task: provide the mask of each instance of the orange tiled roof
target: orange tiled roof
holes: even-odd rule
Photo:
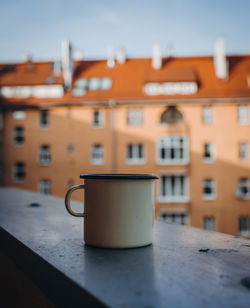
[[[16,63],[4,64],[0,64],[0,86],[20,86],[45,85],[49,83],[49,78],[54,77],[53,84],[61,84],[63,81],[62,74],[56,77],[53,73],[52,66],[53,62],[35,62],[27,61],[27,62],[15,64]]]
[[[104,101],[112,99],[119,101],[126,100],[137,100],[178,99],[220,98],[250,98],[249,76],[250,60],[250,55],[240,55],[238,56],[228,56],[227,59],[229,63],[229,76],[227,80],[218,79],[215,74],[213,57],[209,56],[205,57],[180,57],[164,58],[162,68],[158,70],[152,69],[152,62],[151,58],[135,58],[127,59],[123,65],[118,63],[112,68],[108,68],[106,60],[84,61],[79,61],[75,62],[75,69],[73,79],[73,88],[77,78],[110,77],[112,80],[112,87],[108,90],[88,90],[85,95],[77,97],[73,96],[72,91],[66,91],[62,98],[50,99],[50,102],[67,103],[73,102],[96,101]],[[46,84],[47,78],[53,76],[53,72],[51,69],[52,62],[42,62],[29,63],[25,63],[15,64],[16,68],[9,71],[4,71],[4,64],[0,65],[0,86],[35,85]],[[150,82],[182,82],[180,81],[196,82],[198,85],[198,90],[195,94],[181,95],[146,95],[143,89],[144,84]],[[43,99],[27,98],[24,103],[37,103],[48,100]],[[53,84],[63,84],[63,78],[61,73],[60,76],[56,77]],[[10,101],[18,101],[18,99],[11,99]]]

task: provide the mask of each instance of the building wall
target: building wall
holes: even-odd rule
[[[242,177],[250,178],[250,160],[243,161],[239,160],[239,142],[250,142],[250,125],[239,125],[238,120],[238,105],[227,103],[213,105],[213,124],[208,125],[203,123],[202,118],[203,104],[179,104],[178,109],[183,115],[184,120],[175,124],[160,124],[160,117],[166,106],[156,102],[149,105],[139,105],[91,107],[87,106],[55,107],[49,109],[49,126],[42,129],[39,124],[39,110],[35,109],[26,110],[26,118],[22,120],[14,119],[12,110],[5,112],[3,136],[4,148],[4,184],[35,191],[39,189],[39,179],[51,179],[51,194],[63,197],[68,189],[68,183],[71,179],[75,185],[80,183],[79,174],[84,173],[108,173],[112,172],[127,173],[152,173],[158,175],[179,172],[184,172],[188,175],[189,189],[189,201],[184,203],[162,203],[158,201],[159,182],[156,186],[156,217],[165,211],[173,213],[178,212],[188,213],[188,221],[191,226],[203,228],[203,220],[205,216],[214,216],[216,231],[239,235],[239,216],[244,215],[250,215],[250,200],[238,200],[234,194],[238,184],[238,179]],[[189,137],[189,163],[185,165],[160,165],[157,161],[157,139],[167,135],[184,135]],[[131,143],[143,143],[145,148],[145,164],[128,164],[126,161],[127,145]],[[214,179],[216,184],[216,198],[212,200],[202,200],[202,181],[206,178]],[[104,148],[104,165],[92,165],[91,160],[91,148],[92,144],[102,144]],[[137,126],[127,125],[127,111],[134,108],[143,110],[143,124]],[[40,166],[38,158],[38,148],[43,144],[51,146],[51,163],[47,166]],[[16,182],[13,178],[13,164],[18,160],[26,163],[26,179],[22,182]],[[205,163],[202,159],[204,144],[208,142],[213,142],[215,150],[215,161],[211,163]],[[24,128],[25,140],[23,145],[17,146],[13,144],[13,128],[20,125]],[[102,127],[93,127],[92,123],[94,110],[102,110],[105,119]],[[70,155],[66,151],[69,144],[74,145],[74,153]],[[82,193],[75,192],[73,197],[77,200],[82,200]]]

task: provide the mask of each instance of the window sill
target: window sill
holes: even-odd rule
[[[241,231],[239,234],[242,236],[249,237],[250,237],[250,231]]]
[[[104,129],[105,126],[103,125],[93,125],[92,123],[92,128],[95,129]]]
[[[202,159],[203,163],[208,164],[210,164],[215,163],[215,159],[211,158],[212,159],[208,158],[204,158]]]
[[[94,165],[104,165],[104,162],[102,161],[91,161],[91,164]]]
[[[146,161],[144,160],[126,160],[126,163],[129,165],[142,165],[146,163]]]
[[[250,195],[246,195],[248,196],[237,196],[237,199],[245,201],[243,200],[250,200]]]
[[[169,161],[164,161],[158,160],[157,163],[159,165],[187,165],[189,164],[189,160],[179,161],[181,160],[176,161],[178,160],[174,161],[171,161],[167,160]]]
[[[188,196],[182,197],[178,197],[168,198],[161,196],[158,197],[158,202],[161,203],[188,203],[190,200]]]
[[[206,196],[208,195],[203,195],[202,197],[204,201],[212,201],[216,200],[216,195],[212,195]]]
[[[47,167],[51,165],[51,163],[50,162],[46,163],[43,163],[39,162],[39,164],[38,162],[39,166],[43,167]]]

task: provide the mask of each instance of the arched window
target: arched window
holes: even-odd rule
[[[169,106],[167,110],[166,110],[161,114],[160,123],[165,124],[173,124],[179,121],[181,121],[183,120],[183,116],[180,111],[177,110],[175,106]]]

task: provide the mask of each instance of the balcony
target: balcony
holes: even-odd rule
[[[250,244],[249,240],[204,230],[156,221],[154,229],[154,244],[143,248],[127,249],[105,249],[89,247],[83,244],[83,230],[82,219],[72,217],[67,214],[64,205],[63,199],[11,188],[1,188],[0,193],[1,202],[0,211],[1,269],[1,284],[2,295],[0,300],[3,307],[138,307],[249,307],[250,297]],[[81,207],[81,203],[75,203],[74,207]]]

